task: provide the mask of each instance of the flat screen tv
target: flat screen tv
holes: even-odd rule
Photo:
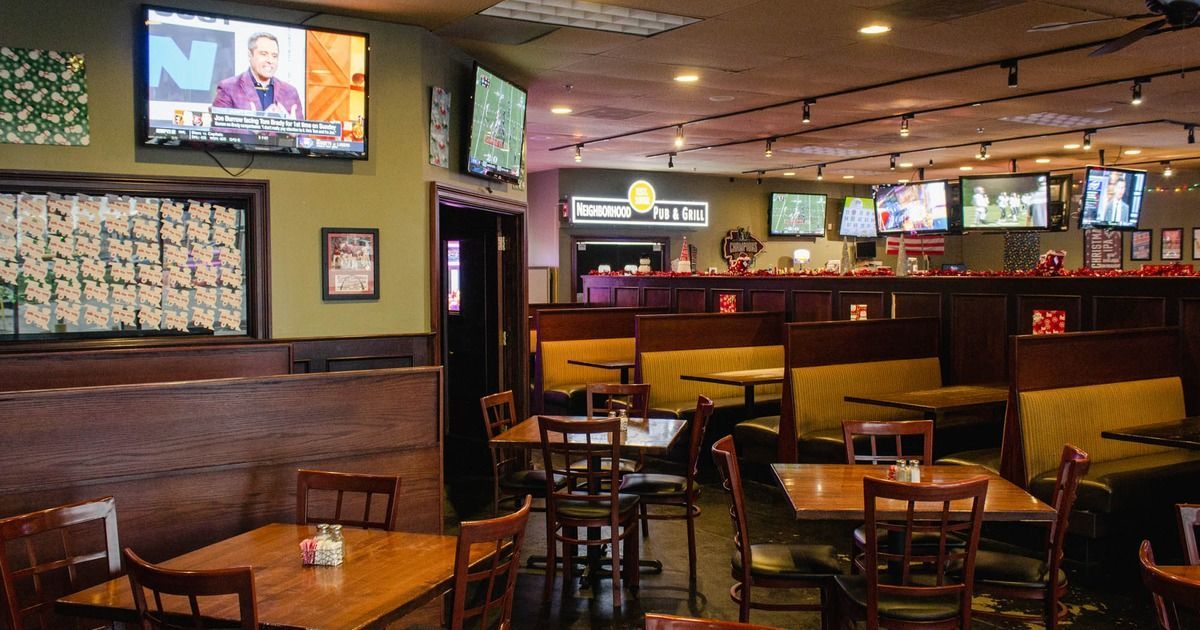
[[[844,200],[839,232],[843,236],[849,236],[871,238],[877,237],[877,228],[876,224],[874,199],[859,197],[846,197]]]
[[[873,240],[869,240],[867,241],[860,241],[855,243],[855,260],[870,260],[877,257],[877,243]]]
[[[181,11],[159,7],[144,7],[144,39],[143,64],[138,74],[138,107],[142,142],[153,145],[268,152],[285,154],[366,159],[368,138],[368,39],[366,35]]]
[[[1085,172],[1079,224],[1081,229],[1093,228],[1126,229],[1137,229],[1146,179],[1146,172],[1134,170],[1106,167],[1088,166]]]
[[[823,236],[825,232],[825,214],[827,197],[823,194],[787,193],[774,192],[771,196],[768,218],[769,236],[796,237],[804,236],[815,237]]]
[[[1050,193],[1048,172],[966,176],[960,178],[962,223],[965,230],[1046,230],[1049,226]]]
[[[1051,176],[1049,180],[1050,194],[1049,217],[1049,231],[1069,231],[1069,218],[1071,210],[1071,203],[1073,176],[1069,174]]]
[[[525,90],[476,64],[474,68],[469,142],[466,153],[467,172],[480,177],[512,183],[518,182],[522,174],[522,167],[527,94]]]
[[[947,206],[947,181],[931,181],[915,183],[877,186],[874,196],[878,229],[880,234],[918,233],[935,233],[948,231],[949,225]]]

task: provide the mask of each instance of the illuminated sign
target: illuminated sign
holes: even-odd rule
[[[652,185],[643,179],[632,183],[625,199],[572,196],[570,218],[572,224],[634,225],[674,227],[707,227],[709,211],[708,203],[703,201],[675,201],[659,200]]]

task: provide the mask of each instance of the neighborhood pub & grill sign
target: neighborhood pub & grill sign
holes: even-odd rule
[[[571,224],[638,225],[680,227],[704,227],[708,225],[708,201],[670,201],[657,199],[653,186],[645,180],[639,180],[630,185],[626,199],[601,198],[577,196],[571,198]]]

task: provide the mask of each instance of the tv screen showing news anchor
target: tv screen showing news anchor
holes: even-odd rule
[[[232,19],[220,16],[184,13],[162,8],[146,8],[148,144],[199,144],[258,150],[352,157],[366,157],[366,86],[367,36]]]

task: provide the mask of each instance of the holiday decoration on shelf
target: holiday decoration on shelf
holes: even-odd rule
[[[718,296],[718,313],[733,313],[737,312],[737,294],[731,293],[720,293]]]
[[[722,241],[722,255],[732,271],[735,267],[735,262],[745,259],[743,271],[753,266],[755,258],[765,249],[764,244],[751,234],[748,229],[740,226],[729,231]]]
[[[852,304],[850,307],[849,317],[851,321],[865,320],[868,319],[868,304]]]
[[[1035,267],[1035,271],[1039,271],[1044,275],[1057,275],[1062,273],[1066,252],[1062,250],[1049,250],[1039,257],[1037,266]]]
[[[1040,247],[1040,236],[1033,232],[1005,232],[1004,237],[1003,264],[1004,270],[1013,272],[1029,270],[1035,267],[1039,261],[1038,251]]]

